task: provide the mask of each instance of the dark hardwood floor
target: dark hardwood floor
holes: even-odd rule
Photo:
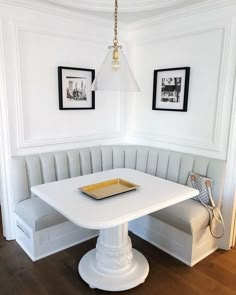
[[[8,242],[0,235],[0,295],[39,295],[43,294],[62,295],[99,295],[112,293],[90,289],[88,286],[80,277],[77,270],[78,262],[84,254],[95,246],[96,240],[94,239],[41,260],[33,263],[18,245],[15,241]],[[165,295],[175,294],[188,295],[196,294],[203,295],[207,294],[222,295],[231,295],[236,294],[236,249],[227,252],[223,251],[217,251],[191,269],[187,266],[146,242],[139,238],[131,234],[133,243],[133,247],[141,251],[146,257],[150,264],[150,273],[145,283],[133,289],[119,293],[123,295],[150,295],[154,294]]]

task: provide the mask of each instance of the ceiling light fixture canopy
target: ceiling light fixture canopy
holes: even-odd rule
[[[113,45],[108,47],[109,50],[95,79],[92,85],[92,90],[97,91],[115,91],[136,92],[140,91],[139,87],[136,81],[128,63],[124,54],[123,55],[122,47],[118,43],[118,0],[115,0],[114,25],[114,34]]]

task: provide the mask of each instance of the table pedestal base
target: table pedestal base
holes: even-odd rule
[[[138,251],[132,248],[130,237],[128,235],[128,225],[127,223],[113,228],[101,230],[97,242],[96,248],[88,252],[81,260],[79,264],[79,272],[83,280],[88,283],[90,287],[108,291],[121,291],[133,288],[145,281],[149,271],[149,266],[145,257]]]

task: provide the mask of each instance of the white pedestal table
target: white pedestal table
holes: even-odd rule
[[[81,260],[79,264],[79,272],[84,281],[88,283],[91,288],[96,288],[109,291],[123,291],[134,287],[144,282],[149,272],[149,265],[145,257],[139,252],[132,248],[131,240],[128,234],[128,222],[135,219],[193,197],[197,195],[198,191],[194,189],[147,174],[135,170],[124,168],[120,168],[68,179],[36,186],[31,188],[32,192],[70,220],[77,225],[86,228],[100,230],[96,248],[88,252]],[[78,187],[89,185],[114,178],[121,178],[139,185],[140,186],[137,190],[122,194],[102,200],[95,200],[79,191]]]

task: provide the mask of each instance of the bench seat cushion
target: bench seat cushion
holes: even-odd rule
[[[209,214],[202,204],[196,201],[190,199],[177,204],[155,212],[149,215],[153,217],[158,219],[163,222],[168,224],[173,227],[192,235],[196,233],[202,229],[207,227],[209,222]]]
[[[30,226],[33,230],[37,231],[57,224],[64,222],[67,220],[64,216],[59,213],[43,201],[37,197],[32,197],[34,198],[27,199],[18,203],[15,210],[15,213]]]

